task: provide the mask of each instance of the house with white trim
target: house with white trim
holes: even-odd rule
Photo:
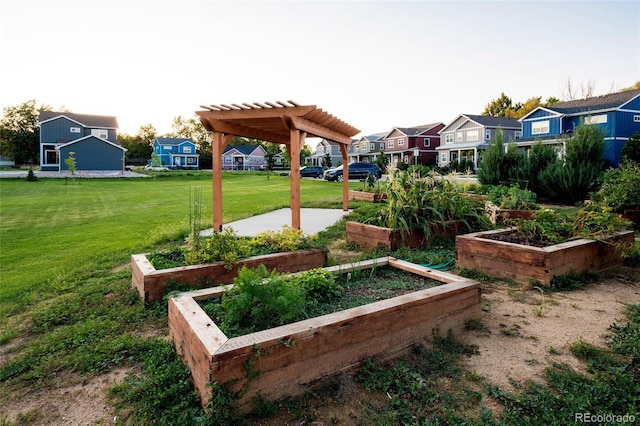
[[[121,146],[117,139],[118,122],[114,116],[104,116],[80,114],[65,112],[42,111],[39,115],[40,137],[40,169],[44,171],[58,171],[69,170],[65,161],[72,151],[76,164],[76,171],[118,171],[123,172],[125,168],[125,157],[126,149]]]
[[[588,98],[557,103],[547,107],[538,107],[519,120],[522,124],[523,137],[516,142],[520,148],[527,149],[537,141],[556,146],[560,152],[564,152],[564,144],[573,134],[575,128],[583,122],[596,125],[603,131],[605,142],[605,150],[603,157],[611,166],[616,167],[620,161],[622,149],[630,137],[636,132],[640,132],[640,89],[619,92]]]
[[[516,118],[486,116],[467,114],[461,114],[440,130],[440,145],[435,148],[438,153],[438,167],[448,167],[452,162],[463,158],[472,161],[476,170],[482,158],[483,151],[488,148],[489,144],[495,137],[499,128],[502,132],[504,143],[518,141],[522,136],[522,125]]]

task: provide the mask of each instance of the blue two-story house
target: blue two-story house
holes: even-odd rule
[[[195,143],[190,138],[173,138],[157,137],[153,143],[153,153],[158,155],[161,165],[173,169],[199,169],[199,155],[196,151]]]
[[[566,140],[572,136],[575,128],[581,123],[595,124],[603,131],[605,139],[605,151],[603,155],[604,159],[608,160],[611,166],[616,167],[621,159],[621,152],[627,140],[636,132],[640,132],[640,89],[632,90],[583,99],[557,103],[547,107],[538,107],[520,119],[524,136],[517,142],[519,147],[527,148],[540,139],[543,143],[557,146],[559,151],[563,151]]]
[[[117,139],[117,132],[118,124],[115,117],[80,114],[65,112],[42,111],[39,115],[40,137],[40,170],[45,171],[58,171],[69,170],[65,160],[69,158],[72,151],[75,159],[77,171],[124,171],[126,149],[121,146]]]

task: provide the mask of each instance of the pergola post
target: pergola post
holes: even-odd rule
[[[213,131],[212,152],[212,175],[213,197],[213,203],[212,207],[213,215],[213,227],[214,231],[218,232],[222,231],[223,218],[222,197],[222,154],[226,146],[231,139],[233,135],[225,134],[221,132]]]
[[[343,211],[348,211],[349,207],[348,206],[349,197],[348,196],[348,183],[349,179],[348,170],[348,145],[340,144],[340,148],[342,156],[343,172],[343,180],[342,185],[343,183],[343,201],[342,203],[343,207]]]
[[[307,133],[294,129],[290,129],[290,135],[289,153],[291,162],[290,167],[291,180],[290,178],[290,206],[292,214],[292,222],[291,226],[296,229],[301,229],[301,219],[300,208],[301,204],[300,193],[300,151]]]

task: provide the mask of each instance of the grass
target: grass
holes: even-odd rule
[[[1,238],[0,263],[2,267],[0,278],[0,316],[5,318],[23,310],[28,306],[57,294],[73,290],[91,277],[128,262],[131,254],[143,252],[170,242],[181,241],[189,232],[189,192],[192,187],[203,186],[201,212],[204,223],[210,223],[212,214],[211,174],[190,172],[173,177],[162,175],[146,179],[82,179],[78,185],[62,179],[40,179],[36,182],[27,182],[22,179],[1,179],[0,184]],[[289,177],[257,174],[226,173],[223,179],[223,221],[228,222],[259,214],[289,205]],[[301,203],[314,205],[340,202],[341,185],[315,180],[302,180],[301,185]]]
[[[122,365],[130,369],[126,379],[111,388],[111,401],[118,416],[118,424],[261,424],[264,418],[284,413],[308,423],[315,420],[317,408],[323,404],[346,405],[345,394],[336,391],[340,385],[331,379],[313,393],[273,403],[257,402],[255,413],[243,416],[233,408],[234,396],[215,383],[209,412],[201,409],[187,371],[167,339],[166,301],[145,306],[131,286],[131,272],[126,268],[131,254],[157,249],[182,240],[188,231],[189,188],[202,185],[204,223],[211,217],[211,174],[187,172],[137,180],[111,179],[82,180],[77,184],[54,179],[40,179],[36,182],[13,179],[0,179],[0,341],[3,361],[0,365],[0,425],[40,423],[48,414],[35,407],[12,420],[5,417],[3,408],[13,395],[61,388]],[[517,384],[516,392],[507,392],[491,384],[478,373],[465,371],[459,362],[475,350],[450,337],[433,336],[430,346],[416,346],[409,355],[390,362],[370,360],[356,378],[357,395],[367,395],[352,408],[362,424],[416,424],[533,425],[574,423],[572,415],[576,412],[634,414],[637,420],[640,401],[640,305],[628,305],[626,321],[610,326],[609,346],[601,349],[581,340],[571,345],[571,353],[588,364],[587,373],[579,373],[562,364],[552,364],[545,372],[545,383]],[[224,222],[289,205],[289,181],[287,177],[229,173],[224,177]],[[302,180],[302,206],[341,206],[341,185],[313,180]],[[337,225],[321,236],[327,243],[344,235]],[[500,333],[510,336],[520,334],[516,327],[502,324]],[[416,251],[412,255],[417,261],[436,261]],[[468,330],[483,330],[482,323],[469,323]],[[452,248],[445,243],[436,250],[448,254]]]

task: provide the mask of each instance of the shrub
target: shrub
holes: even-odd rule
[[[26,179],[28,181],[37,181],[37,177],[35,175],[32,169],[29,169],[28,172]]]
[[[635,132],[628,140],[625,145],[622,149],[621,153],[623,161],[632,161],[636,163],[640,163],[640,132]]]
[[[538,209],[538,205],[536,203],[536,194],[531,191],[514,186],[509,187],[502,185],[497,186],[488,186],[483,188],[488,200],[500,208],[504,209],[521,210],[533,210]]]
[[[618,169],[611,169],[605,172],[602,185],[599,192],[591,196],[592,200],[601,201],[603,204],[612,208],[614,212],[621,213],[628,209],[636,210],[640,208],[640,163],[636,163],[631,161],[624,161]]]
[[[227,227],[221,232],[214,232],[212,236],[208,238],[198,239],[194,240],[191,246],[185,254],[185,260],[187,264],[195,264],[210,263],[224,260],[226,269],[231,269],[236,262],[240,259],[245,258],[251,255],[251,246],[248,239],[239,237],[231,227]]]
[[[251,239],[250,244],[254,247],[265,247],[274,252],[294,251],[306,245],[307,241],[302,230],[294,228],[285,224],[280,232],[271,231],[264,231],[257,234]]]
[[[479,182],[485,185],[499,185],[505,177],[501,173],[501,165],[504,155],[504,150],[503,135],[501,129],[497,129],[495,139],[490,143],[488,148],[485,152],[477,173]]]

